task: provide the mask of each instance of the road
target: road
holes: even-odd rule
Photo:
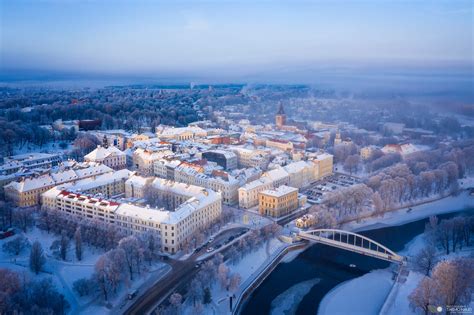
[[[151,311],[160,302],[173,292],[182,286],[188,284],[198,271],[200,269],[196,267],[196,260],[205,253],[205,248],[199,252],[192,255],[187,259],[183,261],[171,259],[168,262],[172,269],[169,273],[158,282],[152,286],[145,292],[137,297],[136,299],[123,314],[129,315],[140,314],[145,314]],[[214,240],[208,247],[221,244],[231,236],[236,235],[243,231],[247,230],[247,228],[241,227],[238,227],[226,230],[217,235]],[[203,260],[211,259],[214,256],[212,255]],[[221,252],[221,251],[215,251],[214,253]],[[225,247],[222,251],[226,250]]]

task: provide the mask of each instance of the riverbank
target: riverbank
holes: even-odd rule
[[[387,269],[375,270],[361,277],[345,282],[334,288],[325,296],[321,302],[318,315],[349,314],[378,314],[392,289],[391,270]],[[405,224],[423,219],[433,215],[437,215],[454,212],[474,207],[474,197],[469,196],[468,192],[464,192],[457,196],[452,196],[429,203],[413,207],[409,214],[405,208],[389,213],[383,218],[372,218],[356,223],[349,224],[343,227],[354,231],[364,231]],[[386,309],[388,314],[411,314],[407,299],[408,295],[416,286],[422,275],[411,271],[401,289],[397,287],[396,293],[391,296],[392,301]],[[423,240],[422,236],[417,236],[404,247],[399,253],[406,256],[414,256],[423,246]],[[389,279],[390,286],[385,286],[387,279]],[[351,304],[348,298],[353,301]]]
[[[386,213],[383,217],[372,217],[364,219],[359,222],[351,222],[343,225],[341,229],[356,232],[364,231],[386,227],[401,225],[422,219],[431,216],[448,213],[470,208],[474,208],[474,197],[469,195],[469,192],[465,191],[456,196],[450,196],[430,202],[426,202],[418,205],[403,208]],[[412,211],[408,211],[411,207]]]

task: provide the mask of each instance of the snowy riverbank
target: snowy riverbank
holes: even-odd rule
[[[389,268],[381,270],[375,270],[361,277],[343,283],[336,287],[327,294],[321,302],[318,315],[347,314],[378,314],[392,287],[391,272]],[[400,225],[416,221],[433,215],[454,212],[474,207],[474,197],[470,196],[466,191],[457,196],[452,196],[432,202],[412,207],[412,211],[407,214],[407,209],[402,209],[388,213],[384,218],[372,218],[356,223],[347,224],[344,228],[356,231],[362,231]],[[397,302],[392,304],[388,311],[389,314],[412,314],[408,304],[407,297],[423,276],[415,272],[410,272],[406,282],[396,293],[394,298]],[[423,238],[418,236],[408,243],[400,254],[407,256],[414,256],[423,246]]]
[[[416,221],[430,216],[459,211],[470,208],[474,208],[474,197],[469,195],[468,191],[464,191],[456,196],[452,196],[415,206],[410,207],[412,210],[408,212],[409,207],[386,213],[383,217],[370,218],[362,220],[358,223],[354,221],[343,226],[343,230],[350,230],[355,232],[376,229],[391,226],[396,226]]]

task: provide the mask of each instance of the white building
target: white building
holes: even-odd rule
[[[220,217],[222,208],[220,194],[208,189],[196,187],[181,187],[180,190],[185,190],[189,197],[173,211],[161,209],[155,209],[112,200],[106,200],[88,195],[75,193],[55,187],[42,194],[43,209],[56,209],[84,219],[98,219],[107,223],[116,225],[126,234],[136,234],[154,230],[160,234],[162,250],[173,254],[180,250],[185,243],[190,241],[194,233],[208,227]]]
[[[259,192],[273,188],[273,183],[269,177],[263,177],[259,179],[246,184],[238,189],[239,199],[239,207],[244,208],[250,208],[258,205],[258,194]]]
[[[93,162],[102,163],[115,170],[126,168],[127,164],[126,157],[125,153],[121,151],[117,148],[113,146],[105,147],[99,145],[95,150],[84,156],[84,160],[88,162]]]

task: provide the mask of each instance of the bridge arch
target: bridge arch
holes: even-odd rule
[[[300,238],[347,250],[385,260],[392,262],[402,263],[406,260],[404,257],[399,255],[385,246],[365,236],[355,233],[347,231],[335,229],[315,229],[317,230],[312,230],[301,232],[298,235]],[[365,244],[368,245],[366,248]]]

